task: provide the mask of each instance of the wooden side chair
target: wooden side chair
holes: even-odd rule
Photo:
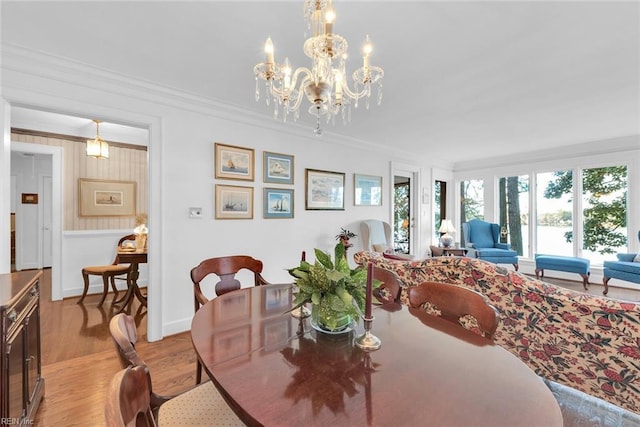
[[[491,340],[499,322],[499,314],[495,307],[489,303],[486,297],[478,292],[461,286],[432,282],[424,282],[419,285],[408,288],[410,306],[416,308],[425,307],[428,313],[440,316],[447,320],[454,322]]]
[[[82,274],[84,285],[83,294],[77,303],[81,304],[86,297],[89,287],[89,276],[101,276],[103,280],[103,294],[98,306],[102,306],[109,290],[109,283],[111,283],[112,290],[114,291],[114,301],[117,296],[118,292],[116,285],[116,279],[127,281],[127,285],[129,285],[130,275],[132,271],[130,264],[117,264],[117,253],[116,256],[111,264],[105,265],[89,266],[82,269]],[[131,234],[121,238],[118,242],[117,248],[121,246],[128,241],[135,241],[135,234]]]
[[[197,266],[192,269],[190,274],[194,287],[194,298],[196,311],[209,300],[203,293],[200,285],[203,279],[211,274],[218,276],[219,280],[215,285],[215,294],[218,296],[241,288],[241,282],[234,277],[239,271],[245,269],[251,271],[254,276],[254,285],[258,286],[271,284],[261,276],[263,266],[263,262],[246,255],[236,255],[221,257],[211,258],[204,260]]]
[[[146,366],[130,366],[125,369],[117,373],[112,380],[107,395],[105,410],[106,427],[157,427],[150,405],[148,383],[149,372]]]
[[[245,426],[228,405],[211,381],[195,386],[180,394],[173,396],[162,396],[153,392],[151,377],[148,371],[147,366],[139,356],[135,348],[137,341],[137,332],[133,317],[121,312],[112,318],[109,325],[111,335],[115,345],[121,364],[125,368],[129,366],[144,367],[146,374],[146,391],[151,411],[157,415],[156,420],[159,425],[178,426],[214,425]]]
[[[373,278],[382,282],[380,286],[373,291],[373,296],[382,304],[392,302],[398,303],[400,302],[401,288],[401,282],[397,275],[392,271],[375,266],[373,267]]]
[[[245,269],[253,273],[255,286],[269,285],[270,283],[263,278],[261,274],[263,267],[263,262],[246,255],[237,255],[235,256],[230,256],[211,258],[204,260],[191,270],[190,276],[194,286],[194,307],[197,312],[200,307],[209,301],[202,291],[201,286],[202,281],[209,275],[213,275],[218,276],[219,281],[214,286],[216,297],[241,288],[241,282],[234,277],[239,271]],[[198,359],[197,364],[196,383],[200,384],[202,373],[202,365]]]

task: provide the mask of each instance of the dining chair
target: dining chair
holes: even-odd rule
[[[195,310],[210,300],[202,293],[201,283],[208,275],[212,274],[218,276],[219,280],[215,285],[215,294],[218,296],[241,288],[241,282],[234,277],[241,270],[246,269],[253,273],[255,286],[266,285],[271,284],[261,276],[263,266],[263,262],[246,255],[237,255],[233,256],[228,256],[211,258],[204,260],[191,270],[190,276],[194,285],[194,290]]]
[[[147,370],[147,391],[149,398],[149,405],[156,418],[159,425],[179,426],[214,425],[245,426],[228,405],[211,381],[195,386],[180,394],[171,396],[165,396],[157,394],[153,391],[151,377]],[[111,335],[122,367],[135,366],[148,367],[136,352],[135,345],[137,341],[137,329],[133,317],[121,312],[112,318],[109,325]]]
[[[395,272],[375,266],[373,268],[373,279],[382,282],[378,288],[374,289],[373,294],[376,299],[381,303],[385,303],[394,302],[399,303],[400,301],[401,290],[402,286],[399,278]]]
[[[460,325],[491,340],[499,322],[499,314],[496,308],[488,302],[487,298],[479,292],[460,286],[435,282],[424,282],[419,285],[408,287],[409,305],[415,308],[424,307],[429,314],[436,315]]]
[[[157,427],[151,408],[149,396],[148,379],[149,375],[147,366],[129,366],[118,372],[113,378],[108,389],[105,407],[105,418],[107,427],[123,427],[127,426],[146,427]]]
[[[210,275],[218,276],[219,281],[215,284],[214,288],[216,296],[218,296],[241,288],[241,282],[234,277],[241,270],[247,270],[253,273],[255,287],[271,284],[263,278],[261,274],[263,267],[263,262],[247,255],[236,255],[234,256],[217,257],[204,260],[191,270],[190,276],[194,286],[194,307],[196,311],[210,300],[202,291],[201,284],[206,277]],[[199,360],[197,362],[196,384],[201,383],[202,371],[202,366]]]
[[[130,279],[130,275],[132,271],[130,264],[117,264],[117,253],[113,263],[106,265],[100,265],[84,267],[82,271],[84,286],[82,297],[77,301],[78,305],[82,303],[86,296],[89,288],[89,276],[101,276],[103,280],[103,294],[98,306],[99,308],[103,304],[108,292],[110,282],[114,293],[114,301],[118,294],[115,280],[126,280],[128,285]],[[130,234],[119,239],[116,249],[128,241],[135,241],[135,234]]]

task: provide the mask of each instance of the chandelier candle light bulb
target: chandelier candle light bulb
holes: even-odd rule
[[[333,31],[333,24],[335,20],[336,16],[335,11],[332,9],[328,9],[325,15],[325,34],[330,37]]]

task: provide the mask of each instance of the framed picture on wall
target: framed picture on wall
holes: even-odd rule
[[[294,183],[294,156],[290,155],[268,152],[264,152],[263,157],[263,179],[265,183],[292,184]]]
[[[83,217],[94,216],[132,216],[136,214],[136,182],[132,181],[100,180],[79,178],[78,182],[79,194],[79,216]]]
[[[253,219],[253,187],[222,185],[215,185],[215,219]]]
[[[263,188],[263,214],[264,218],[294,218],[294,189]]]
[[[254,181],[254,150],[252,149],[218,143],[215,143],[215,178],[220,179],[228,179]]]
[[[354,174],[354,205],[359,206],[382,206],[382,176],[375,176],[358,174]]]
[[[345,173],[310,169],[305,169],[305,210],[344,210],[344,193]]]

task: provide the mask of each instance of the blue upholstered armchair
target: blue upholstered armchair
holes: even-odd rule
[[[640,284],[640,262],[634,261],[637,255],[634,253],[617,253],[617,261],[605,261],[604,266],[603,279],[604,289],[603,293],[606,295],[608,291],[608,283],[611,278],[613,278],[621,280]],[[640,232],[638,232],[638,237],[640,240]]]
[[[468,222],[462,224],[463,232],[464,237],[468,251],[468,256],[478,258],[496,264],[512,264],[517,272],[518,269],[518,259],[517,252],[510,249],[509,244],[499,242],[500,228],[499,224],[491,223],[477,219],[473,219]]]

